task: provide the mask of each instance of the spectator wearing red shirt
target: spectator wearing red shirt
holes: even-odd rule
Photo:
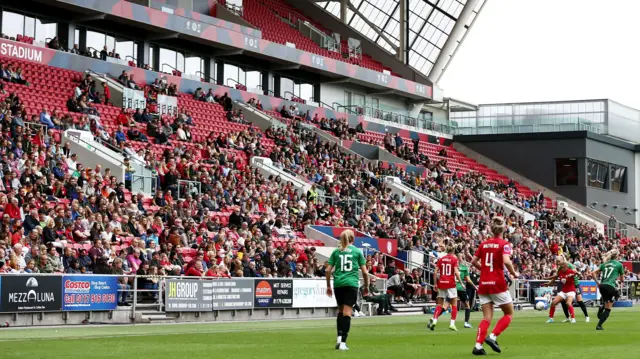
[[[5,214],[8,214],[11,219],[14,220],[21,219],[21,213],[19,205],[19,202],[17,198],[13,197],[11,200],[11,202],[7,204],[4,210]]]
[[[104,103],[105,105],[110,104],[110,100],[111,96],[110,94],[110,90],[106,82],[102,82],[103,89],[104,93]]]
[[[187,276],[202,277],[205,273],[204,274],[204,269],[202,263],[202,261],[196,261],[195,264],[189,267],[185,274]]]

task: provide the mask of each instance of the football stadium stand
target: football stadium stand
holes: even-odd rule
[[[514,259],[523,279],[541,279],[552,275],[556,255],[565,254],[582,274],[593,270],[604,252],[617,247],[626,261],[640,261],[635,215],[635,180],[634,148],[600,134],[571,132],[575,142],[583,140],[624,149],[628,163],[593,161],[582,155],[580,171],[569,162],[550,171],[534,157],[545,150],[526,137],[527,152],[518,151],[519,139],[506,132],[487,139],[480,134],[458,136],[448,117],[455,109],[446,110],[446,123],[430,119],[408,125],[351,111],[340,112],[338,106],[369,107],[354,100],[354,93],[335,95],[335,81],[354,84],[369,102],[373,92],[380,104],[419,103],[420,115],[405,105],[402,115],[414,120],[448,103],[433,96],[435,85],[417,71],[413,81],[381,73],[386,66],[365,54],[356,60],[322,47],[297,29],[298,22],[306,22],[329,36],[341,29],[327,29],[282,0],[245,0],[239,15],[259,31],[213,17],[211,7],[182,9],[167,1],[163,10],[126,1],[65,0],[42,4],[41,13],[31,13],[26,3],[19,10],[3,9],[0,48],[0,120],[2,124],[0,200],[0,272],[5,273],[128,274],[220,278],[324,278],[326,257],[343,227],[356,229],[359,246],[368,248],[366,266],[371,274],[384,280],[404,269],[414,269],[415,281],[425,289],[395,300],[430,300],[433,261],[449,242],[469,261],[478,243],[489,236],[488,225],[494,215],[506,217]],[[314,93],[307,103],[287,100],[282,89],[291,82],[295,98],[304,97],[301,84],[310,83]],[[558,181],[572,181],[572,167],[584,193],[573,196]],[[509,155],[514,172],[499,172],[494,163]],[[592,181],[604,180],[611,193],[591,193]],[[26,31],[29,16],[43,26]],[[258,87],[250,84],[249,72],[259,73]],[[127,307],[133,298],[122,295],[117,304]],[[71,10],[77,23],[57,16]],[[612,175],[598,178],[596,164]],[[315,66],[310,56],[321,56],[324,65]],[[421,254],[419,263],[408,261],[408,254]],[[229,76],[243,86],[226,87]],[[559,178],[550,186],[541,175]],[[459,138],[465,151],[453,147]],[[248,120],[260,115],[259,124]]]

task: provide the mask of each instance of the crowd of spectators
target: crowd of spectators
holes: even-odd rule
[[[7,273],[30,272],[104,273],[149,275],[145,286],[155,286],[154,277],[167,274],[206,277],[322,277],[326,263],[319,261],[314,248],[301,246],[296,242],[306,224],[356,227],[358,231],[382,238],[397,238],[399,248],[423,251],[428,260],[443,250],[445,243],[454,243],[467,261],[480,241],[488,237],[490,218],[497,213],[507,218],[508,238],[514,245],[514,261],[525,278],[543,278],[554,270],[553,256],[564,253],[583,273],[592,270],[601,260],[600,254],[618,245],[625,259],[636,260],[640,257],[639,240],[599,234],[595,229],[571,218],[566,212],[545,208],[542,194],[528,198],[519,195],[514,183],[491,183],[477,172],[460,173],[449,170],[446,160],[436,162],[413,147],[408,149],[429,174],[423,177],[392,166],[376,165],[321,139],[301,124],[308,122],[342,137],[359,133],[340,120],[313,119],[293,106],[281,109],[290,116],[288,128],[276,126],[263,132],[248,123],[243,131],[210,134],[197,140],[188,134],[193,122],[186,108],[176,117],[157,118],[146,111],[120,113],[116,132],[105,131],[98,112],[86,111],[77,122],[46,108],[30,121],[43,125],[36,131],[25,127],[26,112],[17,94],[6,93],[0,111],[3,140],[0,144],[3,168],[0,184],[0,207],[3,213],[0,225],[0,271]],[[158,188],[152,199],[132,194],[104,167],[89,168],[54,134],[69,127],[88,130],[146,164],[158,174]],[[276,175],[267,177],[247,165],[246,158],[256,155],[268,156],[276,166],[313,184],[308,192],[302,193]],[[393,194],[382,179],[392,174],[445,205],[446,211],[436,211],[430,204],[409,200],[405,194]],[[403,273],[403,290],[396,293],[397,300],[410,301],[425,295],[423,272]],[[482,198],[483,190],[490,190],[537,216],[535,221],[526,221],[515,213],[508,213]],[[99,95],[89,77],[83,80],[70,100],[99,104],[106,102],[105,90]],[[393,261],[369,252],[366,265],[373,275],[400,276]],[[398,154],[409,146],[394,139],[387,148]],[[198,181],[200,188],[193,192],[180,184],[180,180]],[[212,100],[231,111],[228,94]],[[245,123],[240,113],[231,112],[229,122]],[[206,103],[212,99],[202,90],[193,97]],[[173,146],[159,151],[155,144],[169,144]],[[144,144],[136,150],[131,147],[132,140]],[[261,107],[258,101],[250,101],[251,106]]]

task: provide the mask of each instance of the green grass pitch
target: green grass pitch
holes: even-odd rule
[[[473,313],[471,322],[475,329],[464,329],[462,320],[458,320],[458,332],[448,331],[449,314],[443,316],[434,332],[425,329],[429,316],[396,316],[353,319],[348,343],[350,352],[335,351],[335,320],[315,320],[164,325],[87,326],[83,327],[53,328],[0,329],[0,352],[3,358],[136,358],[257,358],[262,359],[313,358],[414,358],[418,357],[451,358],[470,357],[480,313]],[[582,314],[577,310],[577,324],[561,323],[563,311],[557,310],[556,323],[546,324],[546,312],[516,312],[511,327],[498,339],[503,351],[498,355],[485,345],[490,357],[519,358],[618,358],[625,359],[640,358],[640,308],[614,309],[603,331],[596,331],[596,309],[590,307],[591,323],[585,323]]]

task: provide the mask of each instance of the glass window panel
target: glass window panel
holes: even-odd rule
[[[427,61],[424,57],[420,56],[419,57],[416,66],[418,69],[422,68]]]
[[[626,192],[626,167],[617,166],[612,164],[611,169],[611,190],[618,192]]]
[[[202,63],[202,59],[199,57],[187,57],[185,60],[185,69],[184,73],[194,75],[201,76],[203,75],[198,72],[203,72],[201,67]]]
[[[238,81],[244,85],[245,83],[246,85],[246,74],[244,70],[244,69],[239,67],[238,70]]]
[[[300,89],[300,97],[305,100],[308,101],[313,101],[314,96],[313,95],[313,85],[304,83],[306,84],[301,84]]]
[[[586,110],[586,104],[584,102],[580,102],[578,105],[578,111],[582,113],[584,113]]]
[[[246,73],[246,85],[248,89],[254,89],[261,85],[261,73],[258,71],[250,71]]]
[[[589,112],[593,112],[594,110],[594,103],[592,102],[589,102],[585,103],[585,111]]]
[[[100,51],[103,47],[105,44],[105,34],[93,31],[87,30],[86,33],[86,43],[87,49],[88,49],[92,51]]]
[[[46,39],[50,39],[57,36],[57,22],[47,22],[46,20],[36,19],[35,28],[35,41],[40,42],[46,42]],[[76,42],[78,37],[76,34]]]
[[[421,34],[424,38],[431,41],[431,39],[436,31],[435,27],[433,25],[429,24],[427,24],[423,30]]]
[[[79,29],[76,28],[74,32],[74,44],[78,44],[79,46],[80,33]]]
[[[3,14],[2,23],[2,33],[10,37],[16,38],[18,34],[23,34],[24,30],[24,17],[23,15],[7,11],[3,11],[2,16]]]
[[[116,38],[115,52],[119,55],[121,59],[126,59],[127,61],[131,60],[136,57],[136,53],[134,50],[134,42],[132,41],[128,41],[124,40],[118,41]]]
[[[447,39],[447,34],[446,36],[443,32],[437,31],[438,37],[435,43],[438,48],[442,48],[444,45]],[[432,42],[434,42],[433,40]]]
[[[578,112],[578,104],[576,103],[571,103],[570,106],[570,110],[573,114],[574,113]]]
[[[185,64],[185,60],[184,55],[180,52],[176,52],[176,66],[177,70],[184,73],[185,71],[185,67],[184,69]]]
[[[150,46],[149,49],[149,65],[152,70],[157,71],[154,60],[154,56],[155,46]]]
[[[224,63],[224,69],[223,67],[224,75],[224,79],[223,84],[234,87],[235,82],[239,81],[238,80],[238,69],[239,68],[234,65]]]
[[[164,48],[160,48],[159,53],[159,59],[160,71],[167,73],[171,73],[172,68],[176,68],[176,52],[172,50]]]
[[[429,45],[430,49],[431,48],[428,58],[431,62],[435,63],[440,52],[440,50],[434,46],[433,45]]]
[[[591,187],[605,189],[608,187],[607,181],[608,173],[608,168],[605,164],[591,160],[588,160],[587,177],[587,185]]]
[[[35,37],[35,18],[29,16],[25,16],[24,19],[24,31],[23,35],[36,38]]]
[[[114,50],[115,48],[115,38],[112,36],[107,35],[106,38],[106,42],[107,52],[110,52]],[[103,49],[98,49],[101,50]]]
[[[282,77],[281,80],[281,91],[280,96],[284,98],[290,99],[291,98],[291,94],[289,93],[293,93],[294,89],[294,81],[288,78]]]
[[[569,159],[565,158],[563,159],[556,159],[556,186],[578,186],[579,183],[578,178],[578,164],[576,159]]]

